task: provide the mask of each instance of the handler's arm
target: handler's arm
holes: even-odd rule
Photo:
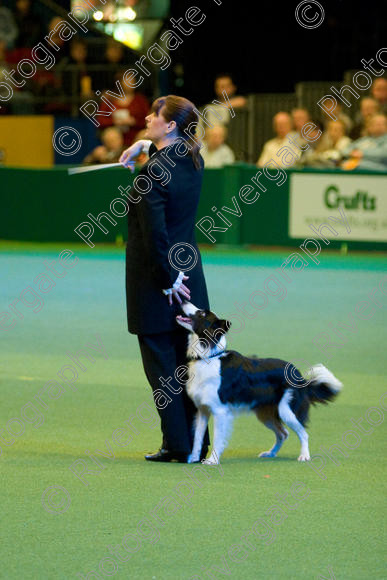
[[[132,145],[124,151],[121,155],[119,160],[122,165],[130,169],[133,174],[135,167],[135,160],[140,154],[142,152],[148,153],[153,143],[149,140],[139,140]]]
[[[138,207],[138,213],[141,230],[151,258],[152,266],[152,273],[161,291],[168,296],[168,300],[171,305],[173,294],[180,303],[178,293],[188,300],[190,297],[189,290],[182,282],[187,279],[183,272],[179,272],[172,267],[169,260],[170,242],[167,229],[166,220],[166,211],[168,195],[167,189],[158,182],[153,180],[152,188],[150,192],[143,195]]]
[[[170,244],[166,224],[167,190],[157,182],[153,181],[151,190],[143,195],[138,207],[138,215],[141,229],[152,263],[152,273],[157,281],[160,290],[172,287],[174,282],[175,277],[168,259],[168,255]]]

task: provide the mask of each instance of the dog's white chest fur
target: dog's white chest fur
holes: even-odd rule
[[[203,406],[207,406],[212,409],[220,404],[218,393],[221,381],[220,372],[221,361],[217,358],[206,360],[191,361],[188,365],[189,375],[186,387],[189,395],[197,407]]]

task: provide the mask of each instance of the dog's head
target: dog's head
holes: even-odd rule
[[[201,358],[205,358],[209,356],[214,352],[225,349],[226,343],[224,336],[230,328],[231,323],[224,319],[219,319],[212,311],[205,309],[199,309],[191,303],[184,301],[181,306],[184,316],[180,315],[176,317],[177,323],[188,330],[194,339],[190,341],[190,349],[194,350],[195,354]]]

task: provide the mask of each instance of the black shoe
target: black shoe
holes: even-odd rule
[[[145,456],[146,461],[165,462],[170,462],[187,463],[187,453],[169,451],[168,449],[160,448],[158,452],[154,454],[150,454]]]

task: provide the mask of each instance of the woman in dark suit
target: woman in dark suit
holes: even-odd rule
[[[183,299],[190,300],[200,308],[209,308],[207,290],[199,252],[195,238],[195,220],[200,195],[203,173],[203,162],[196,139],[190,136],[199,121],[193,103],[182,97],[171,95],[157,99],[153,104],[151,112],[146,118],[146,140],[137,142],[124,152],[120,159],[123,165],[133,170],[135,158],[149,147],[149,160],[141,169],[129,196],[131,202],[128,217],[128,239],[126,253],[126,289],[128,328],[129,332],[137,335],[146,376],[152,388],[155,402],[161,419],[162,441],[161,447],[157,453],[145,456],[146,460],[167,462],[174,461],[185,462],[192,449],[193,437],[193,422],[196,410],[184,389],[182,375],[184,368],[175,373],[177,368],[186,365],[187,331],[176,324],[176,315],[180,313],[179,305]],[[184,254],[184,244],[189,244],[197,256],[197,262],[187,275],[177,269],[168,252],[177,244],[181,245]],[[206,456],[209,440],[207,431],[202,450],[202,458]]]

